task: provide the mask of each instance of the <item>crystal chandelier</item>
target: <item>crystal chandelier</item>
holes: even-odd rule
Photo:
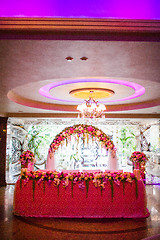
[[[94,100],[92,97],[88,97],[90,98],[83,103],[84,104],[78,105],[77,110],[79,110],[81,113],[82,118],[105,118],[105,116],[104,112],[106,109],[105,105],[103,104],[98,104],[98,101]]]

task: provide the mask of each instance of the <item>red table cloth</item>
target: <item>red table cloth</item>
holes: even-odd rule
[[[18,180],[15,187],[14,202],[14,214],[16,215],[28,217],[37,217],[80,218],[145,218],[149,216],[149,213],[146,204],[146,198],[145,187],[142,181],[138,179],[138,197],[136,197],[136,186],[135,182],[130,183],[128,182],[125,183],[125,188],[123,188],[123,184],[118,185],[114,183],[113,186],[113,195],[112,197],[111,187],[109,182],[105,184],[105,188],[101,192],[100,188],[96,188],[92,182],[89,183],[88,195],[85,189],[79,187],[78,183],[73,184],[73,190],[70,184],[65,190],[61,184],[59,189],[53,185],[45,182],[45,189],[43,183],[38,184],[36,181],[35,184],[34,197],[33,194],[33,182],[31,179],[26,185],[22,180],[22,185],[20,188],[20,180]]]

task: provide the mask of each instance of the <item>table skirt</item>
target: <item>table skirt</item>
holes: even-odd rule
[[[51,184],[45,182],[45,186],[41,183],[35,182],[35,186],[33,188],[33,182],[31,179],[27,184],[22,181],[22,185],[20,187],[20,180],[18,180],[15,187],[14,200],[14,209],[13,211],[15,215],[29,217],[44,217],[67,218],[145,218],[149,216],[149,213],[147,208],[145,186],[141,180],[138,181],[138,196],[136,196],[136,186],[135,182],[130,183],[128,182],[125,183],[125,188],[123,188],[123,184],[118,185],[114,183],[113,186],[113,194],[112,196],[111,186],[109,182],[105,184],[105,188],[101,191],[101,189],[94,186],[93,182],[89,182],[88,194],[85,188],[80,187],[78,183],[74,184],[72,190],[71,184],[65,189],[61,184],[58,188]]]

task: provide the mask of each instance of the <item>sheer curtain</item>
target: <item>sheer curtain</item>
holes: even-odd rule
[[[109,151],[108,156],[108,170],[113,171],[119,170],[118,163],[118,161],[116,153],[114,153],[114,156],[111,151]]]
[[[48,153],[46,167],[47,170],[55,170],[55,160],[54,153]]]
[[[113,155],[111,151],[109,151],[108,156],[108,169],[106,170],[114,171],[119,170],[118,162],[117,157],[115,153]],[[54,153],[48,153],[46,167],[47,170],[55,170],[55,158]]]

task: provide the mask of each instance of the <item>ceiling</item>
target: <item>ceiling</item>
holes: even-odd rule
[[[102,99],[98,99],[99,102],[103,102],[106,106],[107,110],[107,114],[113,117],[117,114],[124,117],[130,115],[160,117],[160,99],[159,95],[160,89],[160,42],[156,41],[125,41],[121,40],[117,41],[83,40],[38,39],[34,40],[28,39],[0,39],[0,116],[58,116],[58,114],[65,116],[76,116],[78,112],[76,108],[78,103],[84,100],[75,98],[69,92],[74,89],[86,87],[94,87],[112,89],[116,93],[110,98]],[[39,89],[49,84],[54,84],[49,92],[51,98],[47,98],[39,93]],[[135,83],[145,88],[145,93],[135,98],[129,99],[136,92],[133,86]],[[67,61],[66,57],[73,57],[73,61]],[[81,60],[84,56],[88,60]],[[127,86],[130,81],[132,86]]]
[[[124,0],[111,0],[89,1],[81,0],[80,2],[78,1],[70,0],[66,1],[62,0],[37,0],[27,0],[22,1],[12,0],[8,0],[6,1],[1,1],[0,17],[38,17],[45,18],[43,17],[68,18],[100,18],[123,19],[160,19],[160,11],[159,13],[160,5],[159,0],[152,0],[142,1],[136,0],[132,1]]]

